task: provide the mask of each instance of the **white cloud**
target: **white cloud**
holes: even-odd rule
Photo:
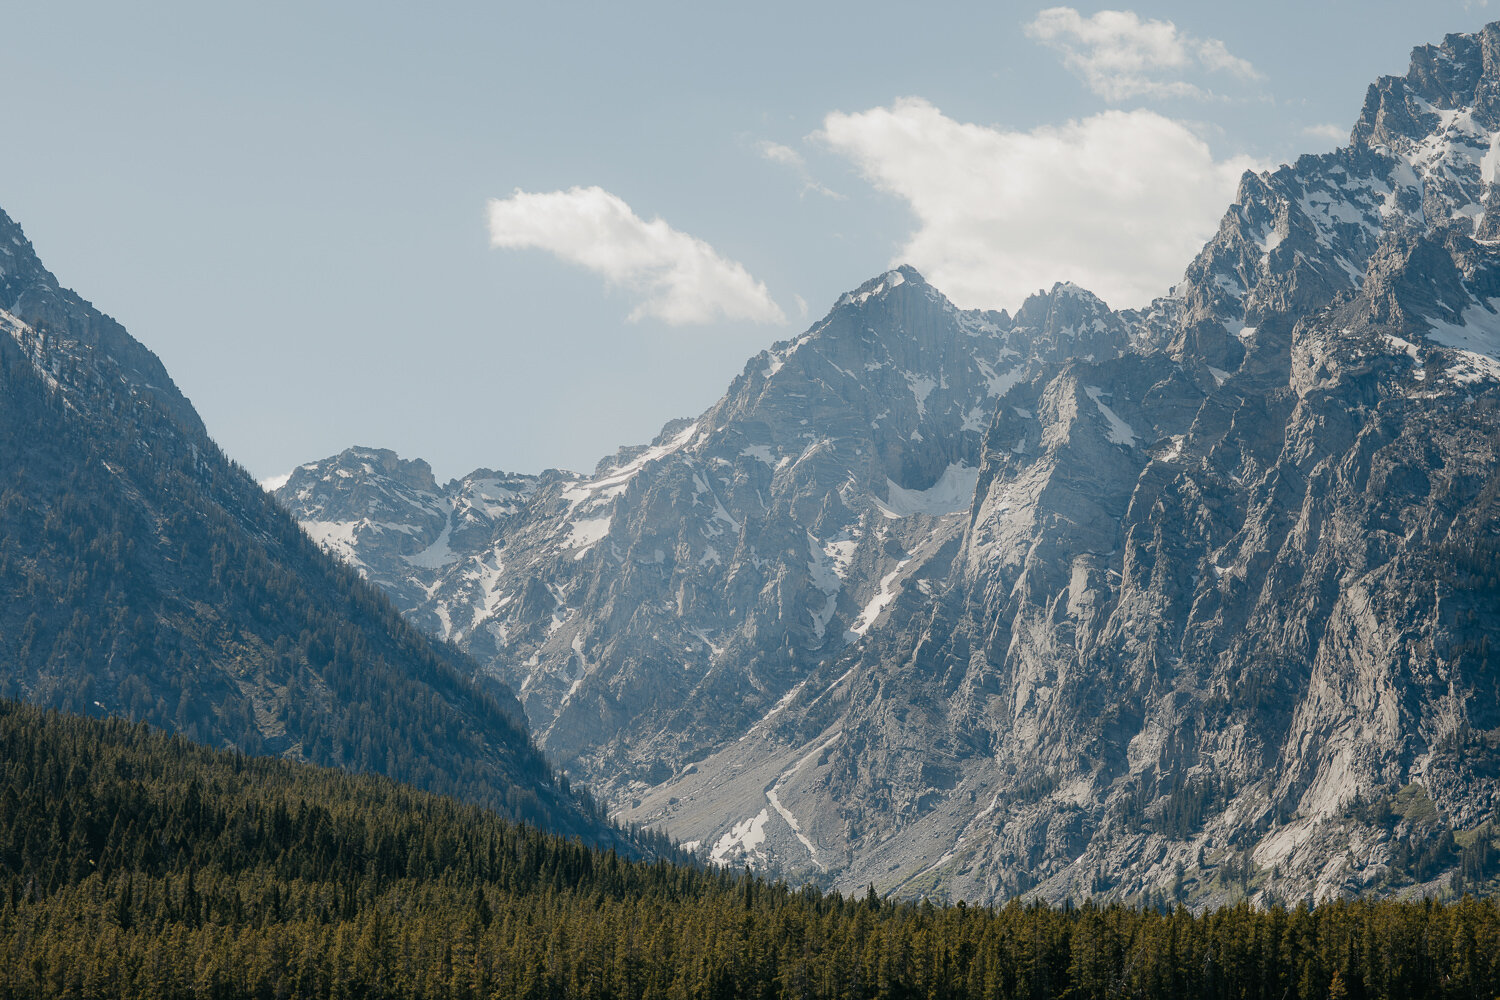
[[[802,183],[802,195],[810,191],[837,200],[843,200],[844,196],[828,188],[814,179],[803,156],[793,148],[768,140],[764,140],[757,144],[757,148],[764,159],[789,168],[797,174]]]
[[[1024,28],[1029,36],[1062,53],[1064,64],[1082,78],[1092,91],[1111,102],[1137,97],[1207,97],[1205,90],[1180,78],[1185,73],[1196,70],[1225,73],[1250,81],[1261,78],[1250,62],[1231,54],[1222,40],[1201,39],[1179,31],[1171,21],[1142,19],[1132,11],[1104,10],[1087,18],[1071,7],[1055,7],[1040,11]]]
[[[1302,134],[1315,139],[1330,140],[1340,144],[1348,140],[1351,131],[1348,127],[1330,123],[1305,126],[1301,130]]]
[[[640,300],[628,317],[632,322],[651,316],[673,325],[707,323],[722,319],[781,324],[786,321],[782,311],[771,298],[764,283],[754,278],[741,264],[721,256],[707,242],[673,228],[660,218],[644,221],[620,198],[596,186],[543,193],[517,191],[508,199],[491,199],[488,206],[491,246],[501,248],[540,249],[601,275],[610,286],[622,288]]]
[[[805,159],[795,150],[782,144],[767,140],[762,140],[757,147],[764,158],[772,162],[795,168],[803,168]]]
[[[911,263],[961,306],[1015,308],[1027,294],[1068,279],[1094,291],[1116,308],[1140,305],[1165,292],[1217,227],[1244,170],[1257,165],[1246,156],[1217,161],[1206,144],[1181,123],[1147,110],[1107,112],[1079,121],[1018,133],[953,121],[925,100],[909,98],[864,113],[829,113],[819,138],[853,161],[870,183],[909,202],[919,224],[896,261]]]

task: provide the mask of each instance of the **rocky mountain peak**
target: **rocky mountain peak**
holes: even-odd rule
[[[54,275],[42,264],[20,226],[0,210],[0,310],[13,317],[12,334],[35,364],[49,371],[66,393],[91,395],[100,392],[115,394],[123,401],[146,397],[169,413],[188,435],[206,434],[199,417],[153,353],[131,337],[120,324],[69,289],[62,287]]]
[[[1493,218],[1492,29],[1417,52],[1410,76],[1382,81],[1349,146],[1244,178],[1235,202],[1171,295],[1122,314],[1067,282],[1030,297],[1015,314],[960,310],[907,267],[884,272],[844,296],[805,333],[755,356],[715,407],[602,464],[593,476],[540,484],[513,516],[461,543],[448,534],[450,562],[413,563],[397,534],[356,533],[360,557],[404,560],[403,606],[515,684],[549,751],[604,788],[632,819],[665,824],[716,862],[758,864],[836,885],[968,898],[1102,896],[1138,900],[1169,890],[1189,903],[1349,892],[1398,872],[1433,825],[1370,830],[1353,803],[1424,794],[1445,823],[1475,825],[1500,797],[1499,737],[1463,735],[1500,720],[1481,636],[1496,628],[1496,387],[1500,382],[1500,249],[1482,240]]]
[[[345,471],[358,475],[386,477],[412,489],[433,492],[438,488],[430,465],[423,459],[402,459],[393,450],[354,446],[336,456],[334,469]]]
[[[1177,320],[1158,324],[1140,342],[1162,346],[1182,360],[1196,359],[1232,373],[1248,362],[1256,371],[1286,371],[1296,318],[1358,292],[1368,265],[1390,232],[1440,230],[1456,224],[1483,240],[1500,236],[1500,116],[1495,95],[1500,85],[1500,25],[1491,25],[1472,35],[1451,35],[1440,45],[1417,48],[1408,75],[1381,78],[1370,88],[1349,145],[1329,153],[1304,156],[1273,171],[1246,174],[1216,236],[1193,261],[1175,292]]]
[[[1423,45],[1414,49],[1407,75],[1382,77],[1370,87],[1352,135],[1353,142],[1402,148],[1432,133],[1445,111],[1467,111],[1482,125],[1492,130],[1500,120],[1500,23],[1491,23],[1473,34],[1449,34],[1440,45]]]
[[[1055,359],[1074,357],[1090,359],[1115,356],[1129,339],[1129,327],[1124,318],[1106,305],[1097,295],[1071,282],[1057,282],[1050,291],[1037,293],[1027,298],[1015,315],[1009,338],[1014,349],[1046,354]]]
[[[295,478],[278,492],[326,546],[339,550],[387,588],[417,621],[482,657],[518,687],[545,744],[574,770],[619,789],[661,777],[745,732],[724,724],[724,712],[748,726],[796,689],[805,689],[840,650],[878,639],[883,618],[934,552],[952,553],[973,496],[985,435],[1001,395],[1087,343],[1104,358],[1126,351],[1129,331],[1101,302],[1081,289],[1061,285],[1032,302],[1035,328],[1018,329],[1006,313],[960,310],[908,266],[881,273],[844,296],[807,331],[752,358],[718,403],[696,419],[674,420],[648,445],[620,449],[588,476],[544,478],[488,529],[462,530],[456,510],[361,470],[384,467],[357,454],[347,476],[335,460],[305,467],[319,484],[304,497]],[[407,511],[386,506],[398,496]]]
[[[904,264],[867,280],[857,288],[842,295],[835,303],[834,309],[851,305],[861,305],[872,299],[878,299],[897,294],[896,290],[905,286],[905,290],[899,294],[905,295],[935,291],[915,268]]]

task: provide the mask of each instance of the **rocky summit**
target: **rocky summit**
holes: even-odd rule
[[[632,798],[751,731],[848,647],[862,645],[902,590],[931,590],[937,579],[914,575],[931,553],[954,550],[970,508],[995,400],[1054,361],[1081,353],[1111,358],[1127,348],[1126,325],[1093,295],[1066,285],[1034,298],[1016,315],[959,311],[911,269],[901,267],[844,296],[821,324],[751,359],[719,404],[697,419],[671,422],[650,446],[623,450],[589,475],[508,476],[483,469],[439,489],[425,464],[360,447],[295,470],[278,495],[313,535],[386,588],[418,623],[476,654],[518,689],[548,751],[611,795]]]
[[[714,862],[743,863],[839,887],[968,900],[1099,897],[1198,904],[1456,889],[1495,877],[1489,847],[1500,785],[1500,674],[1490,665],[1500,608],[1500,24],[1415,50],[1408,74],[1374,83],[1345,147],[1244,179],[1219,228],[1174,289],[1144,310],[1115,312],[1084,290],[1061,284],[1028,300],[1015,315],[959,311],[909,267],[890,271],[843,297],[818,325],[752,359],[711,410],[601,463],[592,475],[478,473],[439,487],[424,464],[363,448],[297,469],[277,495],[313,535],[383,586],[416,623],[461,646],[517,689],[546,750],[637,820],[663,826]]]

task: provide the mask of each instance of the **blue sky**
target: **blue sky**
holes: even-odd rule
[[[1336,146],[1376,75],[1405,72],[1410,48],[1500,16],[1480,2],[1315,2],[1244,5],[1145,3],[1114,8],[1028,4],[392,4],[126,5],[64,2],[6,9],[7,153],[0,161],[0,205],[22,225],[57,276],[121,320],[163,359],[225,450],[263,477],[358,443],[428,458],[441,478],[479,467],[587,469],[617,446],[648,441],[668,418],[700,413],[756,350],[803,330],[841,293],[897,262],[910,261],[962,305],[1014,308],[1027,290],[1070,278],[1124,307],[1169,287],[1227,203],[1240,170]]]

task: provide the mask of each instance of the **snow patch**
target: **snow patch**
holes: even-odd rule
[[[808,563],[809,575],[813,586],[824,594],[826,599],[822,608],[811,611],[813,629],[820,644],[824,638],[827,624],[836,610],[838,594],[842,586],[842,575],[838,571],[835,557],[808,531],[807,536],[811,558]]]
[[[924,375],[920,376],[908,372],[904,375],[914,398],[919,419],[925,419],[926,413],[926,400],[938,383],[929,376]]]
[[[1458,324],[1428,319],[1431,329],[1427,335],[1430,340],[1459,352],[1471,366],[1482,369],[1494,368],[1500,359],[1500,313],[1496,313],[1496,306],[1500,304],[1500,298],[1469,307],[1463,313]]]
[[[1130,425],[1118,417],[1111,408],[1102,401],[1103,389],[1097,386],[1087,386],[1085,391],[1107,421],[1108,426],[1107,437],[1110,442],[1135,447],[1138,436]]]
[[[777,791],[773,788],[766,791],[767,798],[771,805],[791,829],[794,835],[807,850],[816,863],[817,857],[817,852],[815,847],[808,837],[802,832],[800,825],[792,812],[781,804]]]
[[[976,364],[987,383],[988,388],[987,392],[990,397],[998,397],[1003,395],[1023,379],[1025,372],[1025,367],[1019,363],[1012,365],[1009,369],[997,374],[991,366],[982,360],[975,359]]]
[[[608,535],[613,515],[607,515],[603,517],[581,519],[569,524],[569,532],[564,543],[564,547],[580,549],[574,556],[575,561],[582,558],[589,549]]]
[[[769,819],[769,811],[763,808],[758,814],[736,824],[716,842],[710,853],[710,861],[722,865],[728,863],[731,853],[748,855],[753,852],[766,841],[765,826]]]
[[[836,306],[853,305],[860,305],[875,296],[879,296],[905,283],[905,277],[897,270],[892,270],[883,275],[881,281],[866,291],[846,293],[837,302]]]
[[[352,564],[359,564],[355,544],[355,530],[359,522],[307,520],[300,522],[301,526],[311,539],[323,549]]]
[[[849,532],[845,531],[838,536],[822,545],[822,551],[829,560],[834,572],[840,580],[847,579],[849,569],[858,546],[858,541],[850,536]]]
[[[441,533],[428,548],[414,555],[404,557],[409,564],[425,569],[439,569],[458,560],[459,556],[451,550],[449,541],[452,533],[452,514],[446,519]]]
[[[849,630],[853,635],[864,636],[872,626],[881,613],[899,593],[899,587],[893,586],[901,571],[911,560],[907,559],[899,562],[893,570],[882,578],[879,591],[867,604]]]
[[[596,478],[581,483],[564,491],[563,496],[568,499],[570,512],[581,503],[618,495],[623,492],[631,479],[648,465],[690,445],[698,432],[698,425],[694,423],[685,428],[666,443],[650,447],[624,465],[607,470]]]
[[[924,490],[908,490],[887,479],[887,500],[874,499],[875,506],[888,517],[895,518],[917,515],[940,516],[969,511],[977,485],[979,469],[962,464],[949,464],[934,485]]]
[[[1227,332],[1235,336],[1243,342],[1247,342],[1249,338],[1253,336],[1256,331],[1256,327],[1246,326],[1242,321],[1232,318],[1227,318],[1221,321]]]

